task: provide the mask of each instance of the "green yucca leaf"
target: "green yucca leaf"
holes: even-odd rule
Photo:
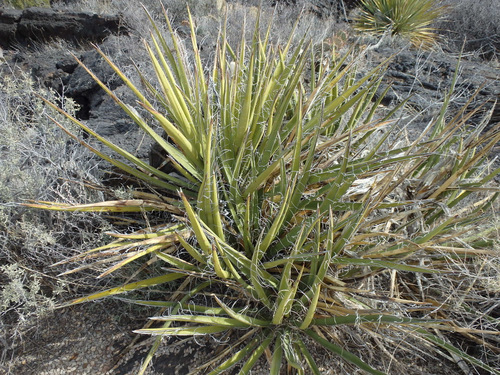
[[[322,262],[329,262],[326,258],[330,259],[331,253],[326,248],[324,252],[327,256],[323,256],[322,247],[323,244],[321,240],[321,217],[318,209],[317,211],[317,219],[311,224],[311,228],[314,228],[314,231],[311,237],[314,245],[312,249],[315,255],[311,258],[310,265],[309,276],[307,281],[307,285],[311,288],[311,292],[316,293],[315,288],[319,289],[319,285],[315,285],[322,282],[321,275],[318,275],[318,270]],[[302,298],[311,298],[310,293],[306,293]],[[304,319],[304,321],[308,321],[309,319],[308,315],[310,314],[309,310]],[[328,239],[331,243],[331,234],[328,234]],[[314,299],[314,293],[313,296]]]
[[[314,359],[304,343],[302,339],[298,339],[296,343],[300,350],[309,367],[312,372],[313,375],[321,375],[320,371]]]
[[[136,110],[130,106],[124,103],[79,60],[75,57],[77,61],[107,93],[142,129],[166,150],[182,165],[190,170],[196,177],[196,170],[193,166],[200,162],[192,154],[192,146],[182,133],[180,133],[174,125],[158,112],[153,109],[151,104],[147,100],[131,82],[120,70],[120,69],[107,58],[102,51],[96,47],[96,49],[122,80],[134,93],[138,98],[141,104],[154,116],[155,116],[164,129],[172,138],[187,154],[187,155],[180,152],[173,147],[160,136],[141,118]],[[85,127],[84,129],[109,147],[123,156],[130,160],[130,157],[126,151],[122,150],[115,145],[94,134],[93,131]],[[133,163],[147,169],[151,169],[147,163],[142,162],[138,159],[134,157]],[[73,119],[73,121],[83,128],[82,124]],[[190,161],[185,158],[191,156]],[[162,178],[169,178],[163,174]]]
[[[330,266],[332,257],[334,253],[332,246],[334,241],[333,222],[333,214],[331,209],[329,219],[330,223],[330,227],[327,234],[326,252],[324,254],[320,254],[320,243],[321,239],[320,235],[319,228],[315,239],[318,252],[317,257],[313,262],[310,275],[311,281],[311,289],[302,296],[301,301],[305,306],[309,305],[307,312],[300,326],[300,329],[304,330],[309,327],[316,312],[316,309],[321,291],[322,284]]]
[[[216,245],[224,255],[224,256],[229,258],[230,262],[235,265],[237,265],[238,271],[247,277],[249,277],[251,273],[252,261],[243,254],[236,249],[235,249],[225,242],[219,239],[214,236],[214,240]]]
[[[302,166],[303,171],[298,178],[295,188],[292,195],[290,199],[290,205],[291,209],[289,209],[287,214],[285,217],[285,222],[289,223],[291,219],[299,213],[301,209],[306,208],[307,202],[311,202],[308,200],[303,200],[302,198],[308,187],[310,183],[309,181],[311,174],[312,176],[311,170],[317,143],[319,136],[319,129],[311,140],[311,146],[306,157],[303,167]]]
[[[204,253],[208,255],[212,253],[212,246],[210,242],[204,232],[203,227],[198,217],[195,213],[191,205],[188,201],[186,197],[183,192],[180,192],[181,198],[185,208],[188,217],[193,230],[196,236],[198,243],[203,251]]]
[[[186,302],[196,294],[202,292],[206,288],[210,286],[210,282],[205,281],[199,284],[190,290],[186,293],[184,295],[176,305],[172,307],[171,314],[177,314],[178,312]],[[159,348],[162,341],[162,336],[158,336],[155,340],[152,346],[143,362],[140,370],[139,371],[138,375],[143,375],[146,371],[150,362],[155,354]],[[191,281],[188,277],[181,285],[177,291],[178,292],[184,291],[184,287]],[[169,327],[171,322],[167,322],[162,326],[165,328]]]
[[[268,327],[271,323],[271,322],[264,320],[259,319],[249,316],[240,313],[234,310],[225,304],[218,298],[214,294],[214,297],[217,302],[227,314],[232,318],[246,325],[251,326]]]
[[[272,358],[270,368],[269,374],[272,375],[280,375],[280,371],[282,363],[283,355],[283,350],[281,342],[281,335],[276,335]]]
[[[191,323],[204,324],[208,326],[219,326],[242,327],[248,327],[249,325],[238,320],[232,318],[211,316],[199,315],[170,315],[166,316],[162,316],[152,317],[150,319],[158,321],[166,321],[187,322]]]
[[[222,265],[221,265],[215,244],[212,244],[212,259],[214,267],[215,273],[222,279],[227,279],[231,278],[231,273],[223,269]]]
[[[109,289],[104,291],[70,301],[61,307],[68,306],[112,296],[140,289],[170,282],[186,276],[186,275],[179,273],[170,273],[165,275],[143,280],[118,287]]]
[[[269,281],[269,279],[261,279],[261,277],[258,258],[259,258],[259,252],[254,251],[253,256],[251,260],[250,267],[250,280],[252,288],[260,300],[266,307],[271,308],[272,306],[271,302],[268,295],[269,293],[266,289],[266,281]]]
[[[180,270],[195,271],[201,272],[201,270],[194,265],[179,258],[161,251],[158,252],[154,254],[160,259],[168,263],[177,268]],[[149,250],[151,251],[155,250],[150,248]]]
[[[292,193],[295,183],[292,182],[293,185],[288,187],[282,200],[280,209],[274,218],[271,226],[267,232],[264,238],[257,245],[254,251],[258,255],[255,259],[256,261],[260,261],[264,255],[271,244],[271,242],[275,240],[278,234],[281,230],[284,223],[287,212],[290,206],[290,202]]]
[[[304,269],[302,267],[297,277],[294,281],[290,280],[290,273],[287,274],[286,271],[281,277],[281,281],[278,293],[278,296],[276,304],[276,310],[273,316],[272,323],[277,326],[281,324],[284,318],[288,317],[292,308],[293,304],[296,300],[297,293],[302,277]]]
[[[199,251],[193,246],[186,241],[181,235],[177,235],[177,239],[179,242],[188,253],[197,261],[202,264],[207,264],[206,253],[205,254]]]
[[[153,335],[165,335],[186,336],[190,336],[207,335],[214,334],[226,331],[230,329],[235,326],[229,325],[222,326],[220,325],[204,325],[202,326],[178,327],[154,328],[135,330],[134,333]]]
[[[188,155],[184,155],[166,142],[162,137],[157,134],[139,117],[134,109],[124,103],[109,89],[86,67],[77,59],[77,60],[92,77],[123,109],[138,125],[167,151],[186,168],[189,168],[193,173],[196,169],[189,163],[199,164],[200,160],[195,157],[192,153],[192,145],[186,138],[174,125],[158,112],[153,110],[153,107],[145,97],[120,70],[100,49],[96,47],[97,50],[106,61],[113,69],[120,78],[134,93],[138,98],[141,104],[154,115],[167,133]],[[185,156],[191,156],[191,160],[186,160]]]
[[[312,283],[312,297],[308,304],[308,309],[306,315],[303,320],[299,328],[303,330],[307,329],[310,325],[315,314],[319,298],[321,291],[321,286],[322,282],[320,277],[317,277]]]
[[[249,130],[248,126],[252,121],[251,114],[252,99],[254,80],[253,74],[254,70],[254,66],[256,57],[255,55],[255,51],[253,51],[248,68],[246,74],[246,87],[242,94],[241,100],[238,104],[241,106],[240,113],[238,117],[238,122],[235,127],[234,131],[235,131],[233,139],[235,147],[242,146],[247,142],[242,141],[247,137]]]
[[[156,23],[151,15],[145,6],[141,4],[145,12],[149,19],[154,31],[156,36],[160,42],[162,49],[162,55],[166,56],[174,72],[177,79],[180,83],[181,88],[183,93],[187,94],[187,97],[191,97],[190,87],[186,73],[187,73],[182,61],[176,60],[176,58],[172,52]],[[162,4],[163,13],[165,21],[168,27],[170,34],[173,35],[174,31],[171,25],[169,18],[165,9]],[[181,52],[179,46],[178,40],[176,38],[172,38],[172,42],[174,47],[173,49],[175,52],[176,56],[181,56]]]
[[[243,257],[236,257],[236,264],[232,264],[235,258],[233,257],[226,256],[224,249],[220,244],[216,237],[214,237],[215,245],[220,253],[223,261],[229,271],[230,275],[228,278],[234,278],[239,284],[242,288],[248,291],[253,295],[255,295],[255,292],[243,277],[241,273],[236,269],[240,267],[237,259],[241,259]],[[236,251],[235,254],[239,254]]]
[[[129,299],[122,297],[116,297],[116,299],[139,305],[146,306],[155,307],[172,308],[177,307],[191,313],[198,313],[208,315],[225,315],[229,316],[226,310],[220,307],[211,307],[200,305],[196,305],[191,303],[187,303],[175,301],[161,301],[143,300]],[[238,314],[241,313],[248,312],[248,308],[237,308],[235,307],[230,309]],[[209,286],[210,282],[206,285]],[[256,313],[253,310],[252,313]]]
[[[329,326],[349,324],[365,324],[369,323],[376,324],[434,324],[439,321],[428,319],[406,318],[403,317],[379,314],[373,315],[358,315],[338,316],[334,316],[327,318],[316,318],[312,320],[311,324],[319,326]]]
[[[261,341],[260,345],[259,345],[251,352],[248,360],[244,364],[240,370],[239,374],[248,374],[251,370],[257,361],[268,347],[270,344],[274,336],[274,332],[270,331],[265,339]]]
[[[300,372],[303,371],[302,366],[301,360],[300,356],[295,347],[295,336],[289,329],[285,329],[280,332],[281,334],[281,343],[283,350],[284,355],[286,359],[288,365]]]
[[[219,204],[219,198],[216,174],[214,168],[214,163],[215,151],[213,151],[213,144],[214,140],[213,129],[213,124],[211,123],[208,128],[208,132],[206,136],[206,141],[204,159],[204,174],[198,197],[199,217],[218,237],[224,240],[224,235]]]
[[[151,253],[157,252],[171,246],[172,241],[165,241],[164,243],[153,245],[148,247],[144,250],[133,253],[127,254],[126,258],[108,269],[104,272],[97,277],[101,278],[113,272],[129,263],[138,259]],[[180,269],[184,269],[186,267],[193,269],[194,267],[187,262],[183,262],[179,260],[180,262],[173,261],[177,264],[181,265]],[[166,254],[162,254],[159,258],[165,259],[172,256]],[[138,246],[138,244],[134,244],[134,246]],[[160,255],[160,252],[155,255]],[[173,264],[172,262],[169,263]]]
[[[177,145],[181,148],[184,155],[187,160],[186,167],[189,171],[193,171],[193,175],[198,177],[200,179],[198,170],[202,170],[202,161],[195,144],[194,144],[163,115],[151,107],[145,106],[144,108],[153,116]],[[179,152],[169,145],[165,140],[161,140],[159,136],[156,139],[166,151],[171,153],[170,155],[176,158],[176,156]],[[185,164],[179,161],[182,157],[178,157],[177,161],[182,165]]]
[[[328,252],[326,251],[315,253],[304,253],[296,255],[290,255],[276,260],[263,263],[262,266],[265,269],[270,269],[278,267],[287,264],[291,263],[292,264],[298,262],[307,262],[312,261],[319,255],[325,254]],[[319,240],[318,243],[322,243]]]
[[[182,136],[188,139],[200,142],[201,140],[197,138],[197,133],[194,127],[194,123],[188,108],[193,106],[186,103],[189,99],[184,96],[179,87],[177,87],[173,74],[163,55],[160,47],[153,35],[150,39],[153,42],[156,53],[160,60],[158,61],[155,54],[151,48],[146,43],[146,48],[155,69],[158,80],[162,87],[164,100],[170,111],[170,115],[174,121],[182,130]]]
[[[341,347],[321,337],[317,333],[310,329],[309,329],[304,332],[312,338],[317,342],[327,349],[335,353],[347,361],[354,364],[361,369],[366,371],[371,374],[380,375],[386,375],[382,372],[374,369],[358,357]]]
[[[254,350],[261,341],[260,338],[255,338],[250,340],[246,346],[237,352],[231,357],[209,373],[208,375],[217,375],[230,368],[241,361],[250,353]]]
[[[243,192],[241,195],[244,199],[250,195],[260,188],[267,182],[271,175],[275,173],[277,168],[280,164],[282,162],[281,157],[285,155],[283,153],[277,157],[278,158],[253,180],[249,185]]]

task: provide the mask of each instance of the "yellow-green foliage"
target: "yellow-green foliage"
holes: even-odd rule
[[[12,6],[17,9],[23,9],[33,7],[50,7],[50,1],[48,0],[6,0],[7,4]]]
[[[355,19],[355,28],[361,31],[371,33],[377,35],[382,35],[388,33],[392,36],[401,36],[408,39],[416,46],[429,47],[433,45],[437,37],[431,24],[442,15],[444,7],[437,7],[434,0],[360,0],[360,13]]]

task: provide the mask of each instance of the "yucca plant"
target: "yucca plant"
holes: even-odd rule
[[[234,49],[227,43],[225,28],[221,31],[212,66],[203,65],[197,46],[194,22],[190,19],[193,60],[189,60],[165,13],[170,37],[165,37],[154,22],[151,37],[145,44],[158,80],[149,83],[142,74],[144,94],[101,51],[97,50],[139,99],[137,109],[124,103],[91,72],[87,71],[145,133],[162,147],[175,173],[164,173],[108,141],[68,114],[78,126],[122,157],[113,157],[97,150],[64,128],[68,134],[129,175],[152,189],[137,191],[134,199],[75,206],[51,202],[36,202],[31,207],[70,211],[141,212],[150,218],[141,230],[129,234],[109,233],[117,240],[73,259],[106,259],[111,265],[101,276],[137,262],[150,269],[150,277],[68,302],[75,304],[154,287],[168,297],[155,300],[120,298],[137,304],[162,308],[161,313],[137,333],[159,336],[143,365],[144,372],[163,336],[221,335],[236,332],[235,343],[197,371],[216,375],[239,365],[242,375],[250,371],[265,352],[271,374],[278,374],[286,368],[293,373],[321,372],[310,350],[314,342],[367,372],[383,374],[351,351],[335,332],[355,326],[373,338],[383,326],[430,343],[494,373],[500,372],[456,348],[435,332],[453,330],[455,324],[437,313],[452,307],[418,290],[398,291],[399,280],[454,274],[453,262],[464,262],[493,253],[483,239],[490,227],[486,226],[481,236],[464,236],[471,229],[491,219],[488,209],[499,193],[484,185],[500,171],[487,172],[483,166],[489,151],[500,138],[497,129],[480,136],[481,129],[470,131],[462,126],[470,114],[461,113],[446,123],[446,102],[439,117],[412,143],[391,147],[395,126],[389,117],[376,115],[379,104],[374,98],[384,66],[378,67],[361,78],[354,77],[351,56],[317,55],[305,40],[276,47],[269,42],[270,27],[263,32],[257,21],[253,38]],[[365,280],[388,279],[386,287],[378,289]],[[460,328],[467,335],[494,334]],[[167,223],[156,220],[164,212],[171,214]],[[479,201],[470,198],[479,191],[483,195]],[[161,126],[161,132],[153,131],[153,123]],[[46,103],[61,112],[55,104]]]
[[[407,39],[414,45],[420,47],[428,48],[433,46],[438,38],[432,25],[437,19],[443,15],[444,7],[436,5],[435,0],[360,0],[359,7],[359,13],[354,20],[354,27],[358,30],[381,36],[385,34],[392,36],[399,36]]]

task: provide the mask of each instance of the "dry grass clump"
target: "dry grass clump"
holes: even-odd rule
[[[484,0],[480,1],[470,0],[443,0],[440,2],[448,7],[445,20],[439,22],[436,26],[444,37],[443,39],[451,44],[454,50],[459,50],[465,42],[465,50],[469,52],[474,51],[481,56],[489,59],[500,56],[500,7],[497,0]]]

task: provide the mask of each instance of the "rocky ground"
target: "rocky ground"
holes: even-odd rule
[[[69,49],[99,76],[118,94],[126,98],[128,94],[122,84],[87,42],[95,42],[104,50],[111,51],[121,64],[132,69],[129,56],[138,53],[126,46],[129,30],[120,23],[118,15],[104,17],[88,14],[45,10],[5,11],[0,8],[0,38],[3,44],[3,63],[0,67],[2,74],[10,74],[21,71],[31,74],[39,83],[75,100],[81,107],[78,116],[97,132],[123,147],[132,150],[140,157],[147,158],[151,144],[144,141],[141,134],[68,53]],[[142,323],[136,315],[114,302],[83,305],[56,310],[38,321],[27,332],[14,350],[8,352],[8,360],[0,366],[0,374],[105,374],[128,375],[137,373],[137,368],[148,348],[149,340],[136,342],[131,331],[141,327]],[[380,94],[388,84],[392,86],[382,102],[386,106],[392,106],[411,96],[405,107],[406,117],[420,113],[419,121],[412,124],[414,131],[421,129],[437,112],[457,68],[458,54],[451,51],[422,52],[406,48],[400,49],[389,43],[365,53],[361,66],[369,68],[396,52],[380,89]],[[457,108],[465,103],[472,93],[479,92],[471,105],[471,110],[486,102],[482,113],[492,111],[487,127],[498,126],[500,119],[500,106],[494,102],[500,99],[500,72],[498,62],[480,60],[472,55],[465,55],[459,68],[457,86],[452,105]],[[205,359],[210,358],[216,349],[213,342],[197,342],[181,340],[163,346],[149,374],[186,374]],[[421,362],[416,368],[415,374],[443,374],[456,373],[457,369],[452,363]],[[44,25],[52,17],[57,20],[45,33],[55,33],[50,37],[61,37],[65,40],[44,45],[45,40],[34,38],[33,29]],[[91,35],[87,33],[86,21],[104,25]],[[479,124],[481,116],[474,116],[475,126]]]
[[[112,303],[84,305],[55,310],[40,320],[24,336],[22,341],[5,364],[0,367],[0,373],[12,374],[41,375],[76,374],[80,375],[101,374],[128,375],[137,374],[143,359],[147,354],[153,340],[141,338],[139,342],[133,340],[138,337],[131,332],[141,326],[141,322],[132,316],[124,316],[123,307]],[[171,340],[163,345],[157,354],[154,365],[146,374],[186,374],[209,359],[214,349],[213,343],[196,340]]]

